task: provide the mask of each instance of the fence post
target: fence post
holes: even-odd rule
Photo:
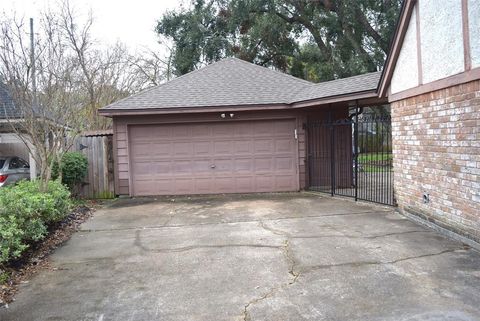
[[[355,201],[359,200],[358,199],[358,115],[359,111],[358,104],[358,100],[355,100],[355,111],[354,132],[354,158],[355,166],[354,171],[355,178],[354,182],[355,186]]]
[[[331,130],[330,128],[331,134],[331,143],[330,141],[331,147],[331,152],[330,150],[331,156],[331,196],[334,196],[335,192],[335,173],[336,169],[335,158],[335,152],[336,152],[334,144],[335,144],[335,129],[333,120],[331,116],[330,117],[330,124]]]

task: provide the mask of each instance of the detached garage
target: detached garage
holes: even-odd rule
[[[113,118],[116,193],[134,196],[297,191],[309,185],[305,160],[307,155],[304,123],[309,119],[320,119],[326,117],[348,118],[348,106],[353,102],[369,104],[378,100],[376,93],[379,72],[320,84],[315,84],[234,58],[229,58],[177,78],[171,81],[114,103],[100,110],[100,114]]]

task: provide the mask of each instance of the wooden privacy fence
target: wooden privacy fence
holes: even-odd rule
[[[77,138],[73,149],[82,153],[88,158],[88,173],[82,185],[80,195],[86,198],[96,199],[115,198],[114,179],[113,142],[113,133],[110,131],[97,131],[93,132],[86,132]]]

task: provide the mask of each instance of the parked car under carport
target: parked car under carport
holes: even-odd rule
[[[8,185],[13,184],[23,179],[30,179],[30,167],[28,162],[19,157],[15,156],[0,156],[0,187]]]

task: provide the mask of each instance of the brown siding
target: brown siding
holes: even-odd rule
[[[118,116],[113,118],[115,138],[116,175],[116,189],[120,195],[130,195],[129,185],[130,187],[129,162],[128,137],[127,127],[130,125],[141,124],[155,124],[199,122],[209,122],[247,120],[293,118],[297,119],[298,144],[299,149],[298,154],[300,159],[298,173],[299,171],[299,178],[300,188],[304,188],[305,184],[305,168],[304,164],[305,154],[305,137],[298,111],[260,111],[256,112],[237,112],[232,120],[226,120],[219,117],[221,113],[217,113],[170,115],[130,116]]]
[[[116,191],[121,195],[129,195],[129,181],[128,160],[127,137],[127,127],[125,123],[116,121],[114,120],[114,134],[115,136],[114,141],[114,145],[116,160],[116,169],[115,173],[116,183]]]
[[[307,178],[306,165],[307,157],[306,134],[304,126],[304,123],[306,123],[306,115],[299,115],[297,123],[298,142],[299,154],[299,171],[300,185],[300,189],[304,190],[307,186]]]
[[[462,84],[398,101],[392,104],[393,151],[394,155],[395,189],[397,201],[402,211],[418,215],[442,226],[480,241],[480,109],[480,80]],[[428,194],[431,200],[424,204],[423,194]]]

